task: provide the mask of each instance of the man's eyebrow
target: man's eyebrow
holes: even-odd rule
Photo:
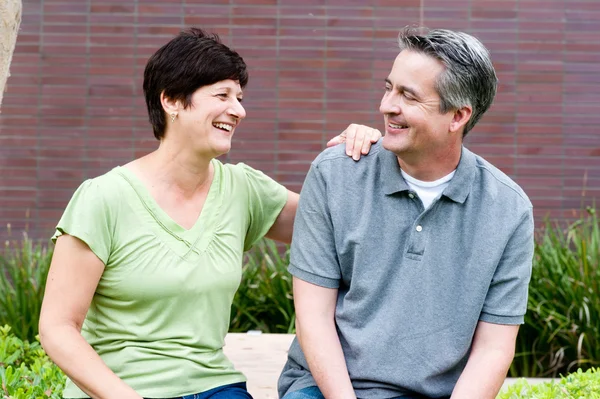
[[[406,86],[399,85],[394,87],[400,92],[407,92],[413,95],[414,97],[419,98],[421,97],[418,92],[414,89],[410,87]],[[394,86],[388,77],[385,80],[386,84],[388,84],[392,86]]]

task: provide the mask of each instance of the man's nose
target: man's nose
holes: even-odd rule
[[[391,96],[384,96],[381,101],[379,109],[380,113],[385,114],[399,114],[401,111],[400,106],[398,102],[394,100],[394,96],[389,95]]]

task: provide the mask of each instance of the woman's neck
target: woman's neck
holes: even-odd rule
[[[189,149],[178,148],[170,145],[165,142],[161,142],[159,148],[151,153],[133,162],[129,167],[148,185],[151,190],[170,190],[185,198],[191,199],[205,188],[212,180],[213,171],[211,165],[212,158],[206,157],[201,157],[196,154],[191,153]]]

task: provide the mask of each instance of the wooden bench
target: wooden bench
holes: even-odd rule
[[[279,375],[287,358],[287,352],[294,337],[292,334],[263,334],[250,332],[248,333],[229,333],[225,340],[224,352],[233,363],[237,369],[245,374],[248,380],[248,390],[255,399],[277,399],[277,392],[276,388]],[[531,383],[537,383],[550,380],[551,379],[527,379]],[[517,379],[507,378],[504,385],[512,384]]]

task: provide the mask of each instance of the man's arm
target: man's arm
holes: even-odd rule
[[[345,358],[335,324],[335,313],[339,284],[343,277],[336,248],[332,218],[329,207],[329,184],[331,169],[327,166],[321,169],[318,162],[312,165],[304,181],[294,228],[294,238],[291,246],[289,271],[294,276],[293,283],[294,302],[296,314],[296,335],[311,374],[326,399],[356,399],[347,368]]]
[[[338,289],[320,287],[294,277],[293,282],[294,299],[296,315],[296,335],[305,356],[311,373],[323,395],[328,399],[356,399],[347,368],[345,359],[335,325],[334,318]]]
[[[517,333],[527,308],[528,294],[528,284],[530,279],[534,249],[534,226],[532,209],[528,208],[521,217],[505,248],[494,275],[476,328],[468,361],[459,379],[451,397],[453,399],[467,399],[476,398],[480,399],[495,398],[502,385],[514,356]]]
[[[502,385],[515,353],[515,344],[519,325],[505,325],[495,324],[479,321],[476,329],[471,352],[467,364],[460,377],[453,391],[451,399],[495,399]]]

